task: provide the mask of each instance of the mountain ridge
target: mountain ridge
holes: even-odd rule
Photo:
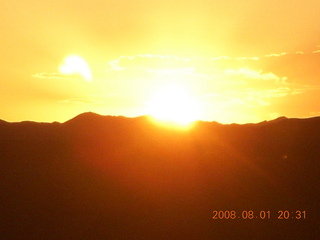
[[[59,122],[55,121],[51,122],[40,122],[28,120],[29,121],[17,121],[13,122],[7,121],[0,119],[0,124],[8,124],[6,123],[16,124],[20,123],[25,124],[39,123],[40,124],[68,124],[76,122],[87,122],[96,120],[99,118],[100,120],[105,119],[146,119],[150,117],[148,115],[144,115],[135,117],[128,117],[116,115],[103,115],[93,112],[83,112],[70,119],[63,122]],[[294,121],[310,121],[320,119],[320,116],[309,117],[303,118],[289,118],[285,116],[283,116],[270,120],[265,120],[260,122],[254,123],[230,123],[226,124],[215,121],[209,121],[197,120],[193,122],[208,123],[216,123],[222,125],[263,125],[272,123],[281,122],[289,120]]]
[[[103,116],[93,113],[85,113],[62,123],[44,123],[28,122],[16,123],[0,122],[0,224],[2,239],[180,239],[253,239],[314,239],[320,236],[319,222],[320,206],[320,118],[300,119],[281,118],[256,124],[231,124],[225,125],[215,122],[197,122],[187,131],[164,127],[154,123],[145,116],[133,118]],[[213,219],[213,211],[237,211],[237,219]],[[242,219],[244,213],[250,210],[255,212],[256,219]],[[290,211],[290,219],[279,219],[279,211]],[[296,219],[295,211],[306,211],[306,219]],[[270,211],[270,219],[259,219],[261,211]]]

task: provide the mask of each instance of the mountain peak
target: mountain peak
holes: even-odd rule
[[[82,113],[67,121],[65,123],[75,122],[79,122],[86,121],[94,119],[101,117],[103,116],[93,112],[85,112],[83,113]]]

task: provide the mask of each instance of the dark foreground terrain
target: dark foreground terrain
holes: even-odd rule
[[[146,117],[132,118],[102,116],[86,112],[65,123],[35,123],[31,122],[11,123],[0,121],[0,239],[110,239],[114,240],[155,239],[213,240],[218,239],[320,239],[320,118],[300,119],[279,118],[273,121],[246,125],[223,125],[213,122],[198,122],[188,131],[165,128],[153,124]]]

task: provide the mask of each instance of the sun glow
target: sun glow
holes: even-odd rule
[[[172,125],[182,126],[186,126],[190,125],[193,121],[197,120],[199,115],[199,106],[194,98],[187,93],[184,89],[178,86],[167,86],[156,93],[152,99],[149,104],[149,112],[152,117],[158,122],[164,123]]]
[[[71,56],[66,57],[63,63],[59,68],[60,73],[65,74],[78,74],[82,76],[85,80],[90,81],[92,80],[92,76],[90,68],[86,61],[82,58],[78,56],[73,55]]]

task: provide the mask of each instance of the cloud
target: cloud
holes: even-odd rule
[[[146,76],[150,81],[154,81],[158,76],[163,82],[166,76],[186,82],[191,81],[204,87],[206,94],[221,92],[227,94],[233,91],[243,94],[249,94],[251,99],[255,99],[254,95],[260,98],[276,98],[283,97],[294,94],[299,94],[308,91],[312,85],[308,84],[299,84],[299,80],[303,83],[311,74],[304,71],[307,70],[306,63],[310,61],[312,66],[319,58],[318,52],[311,52],[307,53],[299,51],[293,53],[287,53],[271,54],[259,57],[238,57],[234,58],[226,56],[210,58],[195,57],[185,58],[174,56],[147,55],[127,56],[123,56],[118,59],[109,62],[110,66],[116,71],[126,72],[127,71],[138,70],[141,77]],[[315,75],[320,77],[320,73]],[[250,85],[250,91],[247,90]]]
[[[97,95],[91,95],[78,97],[74,97],[65,99],[59,101],[59,103],[66,104],[80,105],[87,106],[105,106],[110,105],[110,103],[116,99],[119,99],[121,96],[119,94],[115,94],[99,95],[95,94]]]
[[[99,99],[91,97],[80,97],[76,98],[73,98],[65,99],[58,102],[66,104],[84,105],[91,105],[89,106],[97,105],[101,105],[105,104],[105,101],[103,99]]]
[[[298,51],[294,53],[288,53],[277,55],[270,56],[262,58],[259,63],[259,67],[265,71],[271,71],[275,74],[279,76],[283,76],[287,77],[288,82],[312,85],[317,85],[320,74],[320,69],[319,65],[320,59],[320,51],[306,52]]]
[[[171,69],[185,67],[190,67],[190,63],[189,62],[190,58],[183,58],[175,56],[166,56],[158,55],[144,54],[146,55],[126,56],[122,56],[119,58],[108,62],[115,70],[123,70],[133,68],[145,69],[150,70],[166,69],[170,68]]]
[[[31,75],[35,78],[46,79],[65,79],[63,80],[72,79],[78,79],[82,78],[88,81],[91,81],[92,79],[91,69],[90,69],[88,64],[85,61],[85,60],[78,56],[71,55],[71,56],[65,58],[64,62],[59,66],[59,72],[42,72]]]
[[[33,75],[32,76],[32,77],[44,79],[64,79],[65,77],[65,76],[59,73],[52,73],[40,72],[42,73],[37,73]]]
[[[286,55],[287,53],[284,52],[279,54],[275,53],[266,55],[263,57],[278,57]]]
[[[149,55],[124,56],[108,62],[112,70],[119,71],[127,71],[135,69],[137,70],[156,73],[167,73],[188,74],[193,73],[204,76],[217,75],[241,75],[246,78],[268,80],[272,79],[275,80],[283,80],[285,76],[279,76],[271,71],[265,71],[263,67],[258,64],[252,62],[262,62],[262,58],[258,57],[240,57],[234,58],[225,56],[219,57],[209,58],[195,57],[185,58],[174,56],[164,56],[147,54]],[[270,54],[268,58],[272,56],[282,56],[286,53],[282,54]]]
[[[254,109],[255,112],[263,108],[266,116],[270,113],[265,112],[276,104],[294,99],[290,97],[300,95],[304,97],[307,92],[320,89],[318,81],[320,75],[319,64],[320,51],[306,52],[297,51],[293,53],[276,53],[258,57],[230,57],[226,56],[209,58],[199,57],[186,57],[154,55],[150,54],[131,56],[124,56],[111,60],[100,69],[95,68],[95,81],[91,84],[97,95],[88,97],[71,97],[60,102],[62,103],[91,106],[122,108],[130,109],[137,105],[143,106],[157,89],[170,84],[177,85],[182,84],[186,89],[191,90],[195,97],[207,106],[208,111],[228,111],[235,112],[239,109]],[[34,77],[51,80],[62,79],[73,79],[80,76],[67,76],[57,73],[47,73],[43,72],[34,75]],[[273,112],[279,112],[279,109],[272,109]],[[105,94],[110,95],[104,98]]]
[[[318,112],[309,112],[309,115],[310,117],[315,116],[320,116],[320,111],[316,111]]]
[[[53,72],[41,72],[39,73],[33,74],[32,77],[41,79],[56,80],[71,80],[78,79],[81,77],[77,74],[72,74],[66,75],[61,73]]]
[[[270,72],[268,73],[262,73],[262,70],[258,71],[247,68],[240,68],[238,69],[227,69],[223,72],[228,75],[236,75],[241,76],[247,79],[254,79],[259,80],[257,79],[266,80],[273,80],[277,81],[284,80],[282,77],[282,79],[274,74]]]
[[[279,87],[277,88],[263,89],[265,90],[251,88],[233,89],[222,91],[212,92],[205,95],[204,98],[213,105],[220,110],[224,110],[238,108],[257,108],[271,105],[275,99],[304,93],[307,90],[301,89],[292,89],[288,87]]]
[[[284,85],[289,88],[296,84],[312,85],[314,83],[313,79],[317,79],[316,85],[318,82],[318,76],[320,76],[320,72],[318,64],[320,55],[318,51],[308,53],[301,52],[289,53],[271,54],[260,57],[230,57],[226,56],[209,58],[199,57],[185,57],[154,55],[150,54],[130,56],[123,56],[108,62],[108,67],[104,69],[99,69],[99,77],[101,81],[113,81],[117,80],[130,85],[134,81],[140,82],[147,81],[151,82],[160,81],[164,81],[197,82],[198,85],[206,86],[207,89],[214,88],[221,90],[226,87],[240,89],[249,85],[256,89],[274,89]],[[32,75],[34,77],[44,79],[74,79],[80,77],[76,75],[65,75],[58,73],[49,73],[43,72]]]
[[[91,70],[88,64],[82,57],[74,55],[72,55],[65,58],[63,63],[60,65],[59,70],[60,73],[68,75],[78,74],[83,78],[88,81],[91,81],[92,79],[92,75]]]

